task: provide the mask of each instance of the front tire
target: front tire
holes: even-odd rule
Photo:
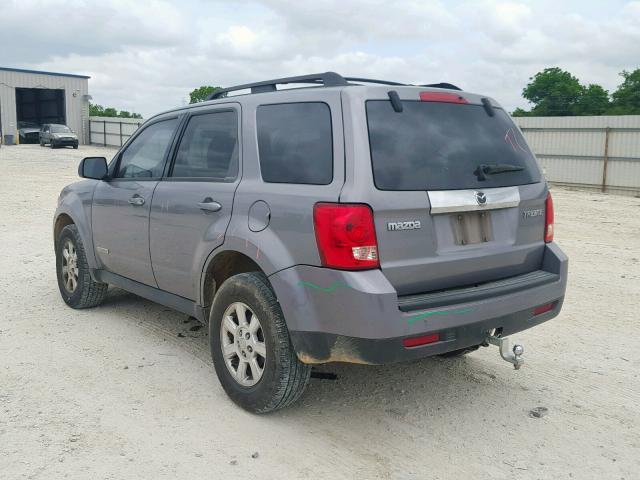
[[[302,394],[310,378],[311,366],[300,362],[293,348],[280,306],[266,278],[262,273],[251,272],[236,275],[225,281],[216,293],[210,313],[209,332],[210,344],[215,370],[225,392],[236,404],[253,413],[265,413],[283,408],[295,402]]]
[[[91,308],[101,304],[107,294],[108,284],[94,281],[91,277],[83,245],[76,226],[72,224],[65,226],[56,240],[56,266],[59,289],[62,297],[66,304],[75,309]]]

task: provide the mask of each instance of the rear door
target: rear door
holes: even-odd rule
[[[156,286],[151,266],[149,250],[149,214],[153,192],[164,170],[165,162],[179,122],[177,117],[166,118],[144,126],[117,157],[111,180],[99,182],[94,192],[92,212],[92,225],[94,245],[97,256],[106,270],[150,286]]]
[[[363,201],[373,208],[382,270],[401,296],[405,295],[471,285],[539,270],[542,261],[544,222],[543,210],[547,191],[536,161],[519,131],[504,110],[495,105],[486,108],[477,96],[460,92],[398,87],[402,108],[394,109],[387,91],[379,88],[353,89],[344,95],[351,114],[350,120],[354,144],[354,176],[345,186],[341,201]],[[537,213],[525,217],[523,210]]]
[[[231,217],[234,193],[239,181],[239,162],[240,154],[239,129],[240,107],[234,103],[194,110],[188,118],[168,173],[155,189],[151,206],[150,229],[150,251],[154,274],[159,288],[192,300],[197,300],[203,263],[211,251],[223,243],[225,232]]]

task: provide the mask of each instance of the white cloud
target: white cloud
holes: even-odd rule
[[[520,95],[530,76],[545,67],[558,66],[568,69],[586,83],[599,83],[611,90],[619,83],[618,71],[640,67],[640,2],[523,1],[469,0],[456,2],[401,0],[396,2],[319,0],[312,2],[277,0],[218,2],[195,0],[183,1],[178,7],[169,1],[132,2],[105,0],[99,3],[77,0],[22,0],[3,7],[0,42],[3,46],[2,65],[90,74],[90,91],[96,102],[121,109],[136,110],[147,115],[181,104],[192,89],[203,84],[224,85],[331,69],[345,74],[410,82],[452,82],[464,88],[493,96],[510,109],[525,104]]]

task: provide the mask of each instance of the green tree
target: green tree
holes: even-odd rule
[[[572,115],[574,107],[581,95],[584,89],[579,80],[568,72],[556,67],[544,69],[542,72],[538,72],[534,77],[530,78],[530,82],[523,90],[522,95],[526,99],[535,105],[531,110],[531,114],[537,116],[563,116]]]
[[[138,119],[143,117],[139,114],[134,112],[132,113],[124,110],[119,112],[118,117],[125,118],[129,118]]]
[[[633,114],[640,114],[640,67],[632,72],[622,71],[620,74],[624,79],[622,83],[612,95],[612,103],[611,107],[607,113],[612,114],[624,115]]]
[[[573,115],[602,115],[606,113],[610,106],[609,92],[599,85],[595,84],[590,84],[586,87],[583,87],[580,95],[572,107]]]
[[[208,96],[215,91],[221,89],[221,87],[205,86],[200,86],[189,93],[190,100],[190,104],[206,101]]]
[[[102,105],[92,104],[90,102],[89,107],[89,112],[90,116],[103,116],[104,111],[104,107]]]
[[[531,112],[529,112],[519,107],[513,111],[511,115],[514,117],[520,117],[531,116]]]
[[[141,119],[142,115],[138,113],[125,111],[119,111],[111,106],[106,108],[101,105],[93,104],[89,103],[89,112],[90,116],[114,117],[125,118],[132,118]]]

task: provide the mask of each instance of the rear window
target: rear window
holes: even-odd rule
[[[325,185],[331,183],[333,176],[333,157],[332,132],[330,110],[327,104],[318,102],[267,105],[259,106],[257,110],[257,129],[260,165],[262,178],[265,182],[278,183],[309,184]]]
[[[402,101],[403,112],[394,112],[390,101],[384,100],[366,101],[367,117],[373,174],[376,187],[382,190],[446,190],[500,187],[540,182],[541,176],[536,161],[520,132],[502,109],[494,109],[495,115],[491,118],[481,106],[434,102]],[[480,165],[494,165],[523,167],[521,171],[511,171],[487,175],[481,181],[475,173]]]

